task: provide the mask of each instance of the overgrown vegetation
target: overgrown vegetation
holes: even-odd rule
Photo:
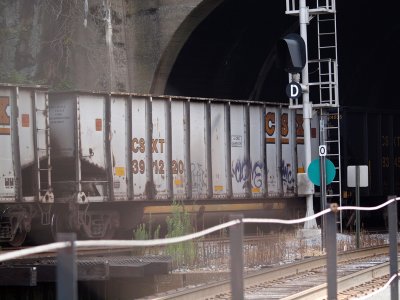
[[[146,223],[139,224],[137,228],[133,231],[133,238],[136,240],[143,240],[156,239],[160,238],[160,226],[159,224],[153,232],[152,227],[152,222],[150,217],[149,225],[146,229]],[[143,255],[147,253],[150,254],[158,254],[159,251],[155,250],[157,249],[152,249],[155,251],[152,251],[146,250],[146,248],[141,247],[136,249],[133,252],[134,255]]]
[[[172,244],[165,247],[138,248],[133,251],[133,255],[155,254],[166,254],[172,257],[174,267],[178,268],[180,267],[193,265],[195,261],[197,252],[196,249],[197,245],[197,241],[190,240],[186,242],[176,244]],[[189,214],[182,203],[174,201],[171,205],[172,214],[166,218],[167,228],[167,233],[164,237],[169,238],[178,237],[192,233],[194,230]],[[153,223],[150,215],[150,219],[147,226],[143,223],[138,225],[138,226],[133,232],[133,238],[136,240],[143,240],[156,239],[160,238],[160,225],[157,226],[155,230],[152,229]]]
[[[243,248],[244,264],[246,268],[253,269],[285,262],[289,262],[307,257],[314,256],[323,255],[325,249],[321,249],[320,236],[316,236],[310,239],[306,239],[296,234],[296,230],[290,230],[286,232],[282,232],[266,234],[258,228],[255,236],[247,236],[244,241]],[[173,269],[191,268],[215,270],[225,270],[229,269],[230,258],[229,229],[220,230],[219,234],[214,236],[180,243],[157,247],[139,248],[135,251],[135,255],[153,254],[154,255],[170,255],[173,260]],[[171,215],[166,218],[167,231],[165,237],[170,238],[183,236],[194,232],[194,228],[192,222],[190,214],[186,209],[182,202],[174,201],[171,206]],[[135,239],[142,240],[155,239],[160,238],[160,225],[154,230],[150,215],[150,221],[145,224],[140,224],[133,233]],[[362,247],[381,245],[388,241],[381,235],[372,235],[367,232],[363,231],[361,235],[361,239],[360,243]],[[353,234],[338,235],[337,247],[338,251],[344,251],[355,249],[355,238]]]
[[[183,204],[175,201],[172,204],[172,215],[166,218],[167,228],[167,233],[166,237],[170,238],[177,237],[189,234],[193,232],[193,227],[191,222],[190,215],[185,208]],[[173,258],[174,263],[177,267],[184,266],[192,265],[196,257],[196,243],[192,240],[180,243],[168,245],[166,249],[167,253]]]

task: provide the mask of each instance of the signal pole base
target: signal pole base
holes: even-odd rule
[[[306,212],[306,217],[310,217],[310,216],[314,215],[313,204],[313,195],[307,195],[306,202],[307,211]],[[304,229],[318,229],[317,222],[316,224],[316,219],[313,219],[309,220],[304,223]]]

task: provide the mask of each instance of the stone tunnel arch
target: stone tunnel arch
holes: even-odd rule
[[[187,40],[198,25],[219,5],[224,1],[222,0],[203,0],[185,19],[180,25],[173,35],[161,57],[154,75],[150,93],[155,94],[162,94],[164,93],[167,81],[174,64],[182,48],[185,44]]]

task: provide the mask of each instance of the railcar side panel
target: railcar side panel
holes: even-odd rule
[[[394,114],[393,119],[393,153],[394,159],[393,157],[394,177],[394,194],[397,194],[397,191],[400,191],[400,118]]]
[[[303,118],[302,111],[300,110],[296,110],[296,142],[297,148],[296,146],[297,154],[297,173],[306,173],[307,171],[307,167],[305,164],[305,156],[304,137]]]
[[[32,113],[36,108],[33,107],[31,92],[24,90],[20,90],[18,98],[18,108],[19,114],[18,123],[18,127],[20,154],[21,168],[23,169],[34,163],[34,151],[33,147],[34,141],[34,136],[32,122]]]
[[[166,121],[167,107],[168,102],[164,99],[156,100],[158,99],[153,99],[152,106],[152,134],[151,149],[153,162],[151,166],[147,166],[153,169],[153,177],[156,193],[156,199],[166,199],[168,196],[168,188],[167,182],[169,174],[169,161],[167,157],[167,146],[171,141],[167,141],[167,125]]]
[[[181,101],[173,101],[171,104],[171,128],[172,158],[171,167],[173,179],[173,194],[175,199],[185,199],[188,194],[186,190],[188,182],[187,181],[187,175],[190,168],[185,164],[186,160],[186,152],[185,154],[186,144],[189,142],[186,138],[186,132],[187,128],[186,125],[188,121],[186,118],[185,109],[185,102]]]
[[[394,172],[393,163],[393,145],[394,141],[393,136],[393,119],[392,115],[383,115],[381,119],[381,132],[382,140],[381,144],[382,150],[382,187],[384,195],[392,195],[394,192],[394,177],[393,170]]]
[[[264,115],[262,106],[250,106],[249,110],[250,152],[250,160],[251,172],[250,176],[251,182],[251,193],[252,197],[258,198],[263,196],[266,192],[266,174],[265,149],[265,127],[263,121]]]
[[[361,189],[364,193],[367,189],[368,194],[376,195],[382,192],[382,168],[383,162],[381,158],[382,156],[382,142],[385,142],[381,135],[381,115],[379,114],[372,113],[368,115],[367,122],[368,133],[367,137],[368,157],[368,165],[370,169],[369,176],[369,184],[368,188]]]
[[[265,118],[266,149],[267,165],[267,174],[268,196],[274,197],[275,196],[279,196],[281,191],[280,162],[281,153],[280,142],[279,135],[280,137],[280,109],[278,108],[267,107]]]
[[[76,104],[74,99],[69,96],[61,96],[54,99],[52,99],[49,104],[50,114],[51,137],[52,151],[52,159],[60,159],[64,157],[73,158],[75,154],[74,143],[75,138],[76,134],[75,129],[75,118]]]
[[[107,176],[106,171],[108,167],[106,159],[105,134],[105,97],[100,95],[82,95],[78,97],[78,114],[80,118],[78,122],[79,130],[79,148],[81,164],[81,175],[82,189],[88,198],[88,201],[107,201],[109,196]]]
[[[147,184],[146,167],[147,160],[146,157],[146,147],[151,147],[150,141],[146,141],[146,130],[145,126],[146,122],[146,98],[136,98],[132,100],[132,168],[131,170],[133,175],[133,191],[134,199],[146,199],[146,182]]]
[[[13,162],[13,153],[11,133],[13,129],[11,120],[14,113],[14,108],[12,104],[11,93],[11,89],[1,87],[0,92],[0,165],[0,201],[5,202],[11,201],[15,201],[15,174]]]
[[[128,160],[128,153],[132,149],[128,139],[129,138],[127,124],[126,120],[128,119],[128,99],[120,97],[113,97],[111,100],[111,133],[110,131],[111,139],[112,170],[113,178],[113,185],[114,199],[121,201],[128,200],[129,194],[128,186],[129,180],[128,172],[131,172],[130,163]]]
[[[319,140],[319,133],[320,131],[319,120],[316,114],[311,120],[311,154],[312,160],[315,159],[319,158],[319,151],[318,153],[320,143]]]
[[[245,106],[241,105],[230,105],[230,122],[231,144],[231,174],[233,197],[246,197],[246,191],[248,188],[248,183],[252,174],[251,170],[252,168],[252,163],[246,152],[247,138],[246,132],[249,130],[245,122],[246,116]],[[252,134],[256,135],[257,131]]]
[[[227,130],[225,104],[211,104],[211,150],[212,172],[212,189],[214,198],[218,198],[227,197],[227,171],[228,169],[226,157],[227,151]]]
[[[0,201],[5,202],[26,202],[43,201],[42,197],[45,191],[51,184],[48,174],[43,173],[38,169],[43,168],[48,169],[47,161],[41,165],[41,160],[45,159],[49,153],[49,146],[47,142],[48,127],[46,122],[47,117],[46,96],[48,91],[44,88],[38,88],[23,86],[0,85],[0,145]],[[52,198],[47,197],[44,202],[51,202]],[[38,190],[43,188],[43,192]]]
[[[292,134],[293,128],[294,116],[289,109],[282,109],[281,120],[281,134],[282,154],[281,167],[282,185],[282,189],[283,195],[287,196],[291,196],[295,195],[295,184],[296,170],[294,170],[295,162],[295,156],[293,144],[296,143]]]
[[[190,102],[190,158],[191,162],[192,194],[192,199],[204,199],[208,197],[208,188],[209,190],[208,178],[209,174],[207,160],[207,148],[208,144],[207,137],[207,104],[203,102]]]

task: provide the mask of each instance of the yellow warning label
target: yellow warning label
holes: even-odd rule
[[[183,181],[179,179],[175,179],[175,185],[179,186],[183,185]]]
[[[223,191],[224,187],[222,186],[214,186],[214,191],[217,192]]]
[[[125,175],[125,168],[123,167],[115,167],[115,175],[121,177]]]
[[[253,187],[252,189],[252,193],[260,193],[261,189],[257,187]]]
[[[298,173],[305,173],[305,171],[304,167],[299,167],[298,169]]]

